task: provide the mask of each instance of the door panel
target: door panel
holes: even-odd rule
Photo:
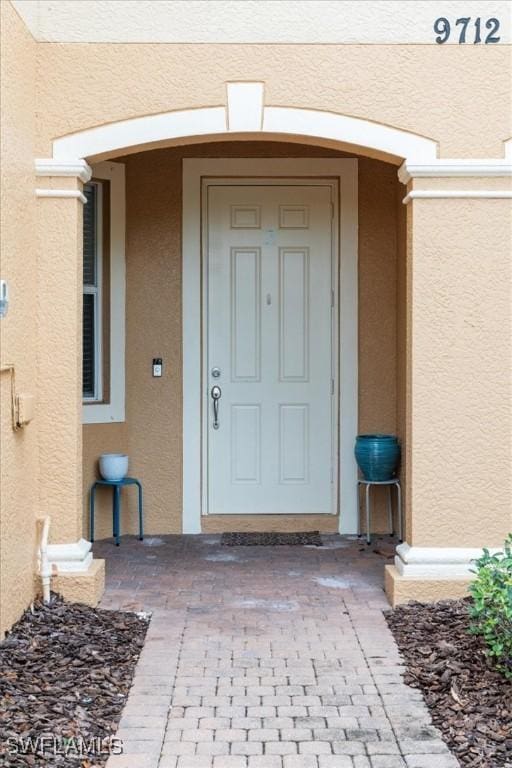
[[[279,365],[281,381],[308,381],[309,347],[309,248],[279,248]]]
[[[205,292],[206,362],[204,395],[207,412],[206,441],[208,514],[264,514],[333,513],[332,461],[334,399],[332,393],[332,329],[333,325],[332,244],[332,191],[330,186],[290,184],[274,185],[209,185],[207,206]],[[218,428],[215,428],[213,402],[210,393],[215,384],[222,389],[218,404]],[[214,367],[220,371],[218,378],[211,375]]]
[[[231,382],[237,382],[260,381],[261,289],[261,248],[231,248]]]

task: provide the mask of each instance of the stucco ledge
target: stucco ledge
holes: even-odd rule
[[[401,575],[395,565],[386,565],[385,570],[385,591],[392,607],[413,601],[429,603],[447,599],[456,599],[468,596],[468,588],[473,576],[447,576],[443,578],[428,578],[405,576]]]
[[[101,559],[93,559],[87,570],[82,572],[62,572],[55,574],[52,578],[52,582],[51,587],[53,591],[61,595],[66,601],[86,604],[96,608],[103,594],[105,585],[105,560]]]

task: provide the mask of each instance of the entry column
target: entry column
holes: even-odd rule
[[[501,177],[409,178],[405,201],[408,206],[407,281],[407,360],[406,495],[406,542],[398,547],[394,566],[387,566],[386,590],[394,604],[411,599],[434,599],[465,594],[471,575],[471,561],[480,554],[482,547],[499,548],[512,527],[512,426],[511,370],[512,362],[511,225],[512,195],[510,181],[503,172]]]
[[[95,603],[103,588],[103,561],[92,561],[89,543],[82,538],[82,256],[83,249],[82,236],[83,204],[87,201],[82,191],[83,183],[90,179],[92,171],[84,161],[69,163],[51,160],[36,161],[38,209],[38,282],[37,308],[38,328],[38,380],[39,464],[40,514],[49,516],[51,521],[48,557],[58,568],[57,582],[51,586],[70,598]]]

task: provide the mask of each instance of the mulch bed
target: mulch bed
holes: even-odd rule
[[[294,545],[324,546],[319,531],[313,531],[311,532],[293,532],[289,533],[281,532],[227,532],[222,534],[221,539],[221,545],[228,546],[261,546]]]
[[[99,610],[80,604],[65,603],[60,597],[52,596],[52,604],[37,603],[23,615],[0,646],[0,766],[45,768],[57,766],[95,768],[105,765],[111,749],[114,753],[120,748],[111,738],[115,733],[130,687],[136,663],[143,645],[149,620],[132,613]]]
[[[444,601],[434,604],[414,603],[396,608],[386,614],[387,621],[407,664],[405,682],[413,687],[421,689],[431,713],[434,724],[439,728],[445,741],[463,766],[474,768],[495,768],[512,765],[512,683],[495,670],[485,656],[485,647],[480,637],[469,634],[468,599]]]

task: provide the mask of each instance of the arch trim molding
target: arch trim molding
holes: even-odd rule
[[[124,120],[87,129],[58,138],[53,141],[53,160],[62,163],[74,163],[80,160],[93,159],[123,150],[193,137],[229,135],[236,132],[238,139],[244,135],[301,136],[338,143],[376,152],[400,162],[426,163],[435,161],[437,154],[437,142],[425,137],[375,122],[326,111],[301,108],[263,105],[263,83],[230,83],[227,89],[227,105],[180,110]]]
[[[510,176],[512,172],[512,139],[504,142],[505,157],[488,159],[452,159],[438,158],[438,143],[433,139],[376,122],[327,111],[285,106],[265,106],[264,101],[264,82],[228,82],[226,86],[226,105],[186,109],[132,118],[90,128],[54,139],[51,158],[36,160],[36,174],[42,176],[75,176],[85,182],[91,171],[87,163],[121,154],[164,146],[174,142],[181,143],[211,138],[219,140],[267,139],[297,141],[310,139],[369,154],[400,166],[398,174],[400,181],[405,184],[415,177],[460,176]]]

